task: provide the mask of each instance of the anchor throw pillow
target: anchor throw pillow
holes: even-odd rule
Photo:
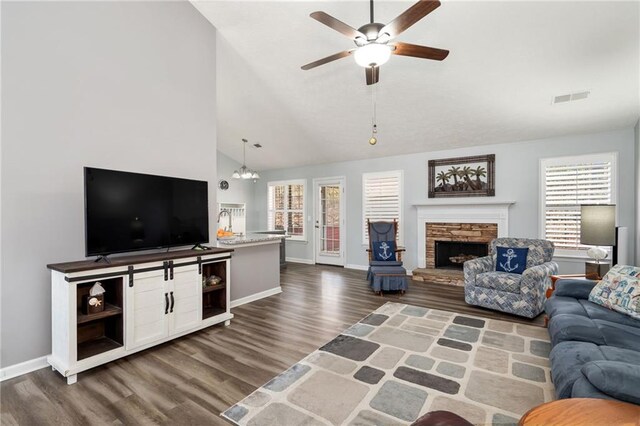
[[[496,271],[518,274],[522,274],[526,268],[527,258],[529,248],[517,248],[503,247],[497,246]]]
[[[379,261],[396,261],[396,245],[395,241],[379,241],[377,242],[372,242],[372,248],[374,256],[374,260]]]

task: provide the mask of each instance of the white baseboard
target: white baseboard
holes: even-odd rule
[[[346,264],[345,267],[347,269],[362,270],[367,271],[369,267],[370,266],[365,265],[351,264]]]
[[[315,262],[314,261],[310,259],[298,258],[286,257],[286,262],[296,263],[309,264],[315,264]]]
[[[42,357],[30,360],[17,364],[0,369],[0,382],[6,380],[14,378],[48,366],[47,356]]]
[[[232,308],[249,303],[255,301],[274,295],[278,294],[282,292],[282,288],[280,286],[261,292],[242,298],[231,301],[230,306]]]

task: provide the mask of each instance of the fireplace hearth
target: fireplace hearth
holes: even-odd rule
[[[440,269],[462,270],[465,261],[488,255],[488,243],[460,241],[435,241],[435,268]]]

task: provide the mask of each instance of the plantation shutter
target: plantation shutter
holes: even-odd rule
[[[402,226],[401,222],[402,204],[401,196],[402,192],[402,175],[401,171],[390,171],[392,172],[374,173],[367,173],[363,174],[363,243],[368,245],[368,239],[367,218],[371,221],[393,221],[395,218],[398,222],[399,233],[398,238],[402,242]]]
[[[544,168],[545,206],[545,238],[555,243],[557,249],[572,250],[585,250],[589,247],[580,244],[580,204],[611,204],[615,202],[614,195],[614,165],[615,158],[611,153],[595,156],[588,156],[549,162]]]

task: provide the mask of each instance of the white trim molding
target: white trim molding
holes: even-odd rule
[[[287,262],[296,263],[307,264],[311,264],[311,265],[315,264],[313,260],[312,259],[298,258],[290,257],[286,257],[285,260]]]
[[[0,369],[0,382],[7,380],[47,367],[49,365],[47,361],[47,356],[43,356],[35,359],[30,360],[17,364]]]
[[[264,291],[242,298],[230,301],[230,307],[233,308],[249,303],[265,298],[278,294],[282,293],[282,289],[279,285],[277,287]]]
[[[345,267],[347,269],[360,270],[367,271],[369,267],[366,265],[350,264],[346,264]]]
[[[426,230],[425,225],[428,223],[496,223],[498,228],[497,237],[506,237],[509,233],[509,207],[516,203],[513,201],[487,201],[483,200],[479,202],[465,200],[465,202],[440,202],[417,204],[413,204],[417,211],[417,228],[416,249],[418,264],[419,268],[426,268]]]

